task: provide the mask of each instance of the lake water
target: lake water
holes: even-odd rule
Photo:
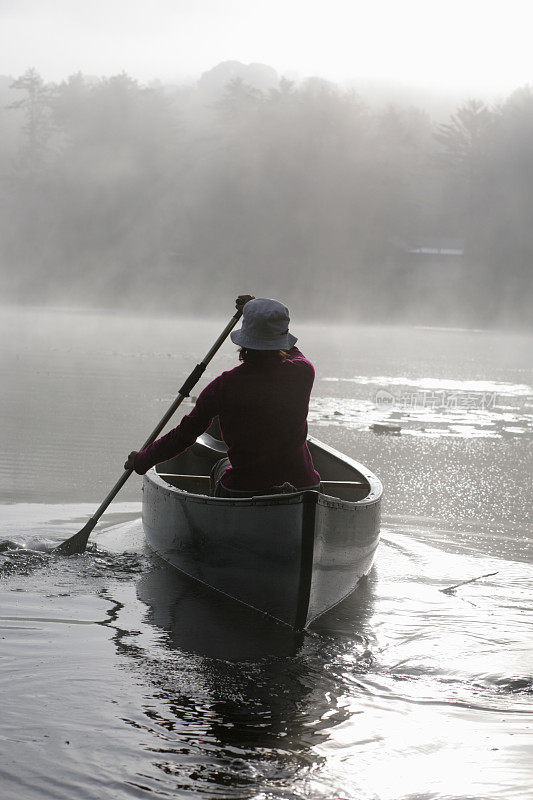
[[[293,326],[302,350],[313,359],[318,373],[309,417],[310,433],[368,465],[385,483],[382,537],[373,571],[352,596],[323,617],[305,634],[298,634],[181,577],[145,549],[140,514],[140,478],[133,476],[93,533],[89,552],[69,559],[51,554],[50,548],[80,529],[122,472],[124,457],[141,443],[170,404],[182,382],[222,329],[225,319],[204,322],[42,309],[2,309],[0,319],[0,682],[2,690],[0,772],[2,800],[119,800],[129,798],[312,798],[334,800],[452,800],[531,798],[533,705],[531,503],[533,379],[531,336],[429,329]],[[235,347],[226,343],[200,385],[235,363]],[[382,424],[401,426],[400,433],[379,431]]]

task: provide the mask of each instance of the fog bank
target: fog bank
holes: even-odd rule
[[[0,290],[3,302],[91,305],[166,312],[213,312],[240,291],[279,297],[314,318],[365,322],[528,327],[531,317],[533,247],[531,173],[533,162],[533,92],[524,86],[494,106],[471,98],[446,117],[427,107],[381,102],[382,97],[343,88],[315,77],[293,84],[266,65],[224,62],[186,86],[141,85],[125,73],[104,79],[76,74],[57,84],[46,84],[34,69],[16,78],[0,77],[0,191],[4,213],[0,222]]]

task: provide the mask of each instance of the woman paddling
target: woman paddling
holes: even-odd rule
[[[319,489],[320,477],[314,468],[307,444],[307,417],[309,400],[314,378],[314,367],[294,345],[298,339],[289,333],[289,311],[283,304],[275,300],[240,296],[239,302],[245,301],[241,328],[231,333],[231,340],[240,347],[240,365],[220,375],[201,392],[191,413],[185,416],[177,427],[141,451],[130,453],[124,467],[143,474],[154,465],[172,458],[191,446],[218,415],[222,436],[228,447],[228,457],[215,465],[213,494],[224,497],[247,497],[282,490],[283,484],[289,484],[291,489]]]

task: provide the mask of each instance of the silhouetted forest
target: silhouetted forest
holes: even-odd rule
[[[5,302],[99,305],[146,310],[212,312],[237,291],[280,297],[309,317],[375,322],[527,326],[531,320],[533,248],[533,91],[522,87],[495,108],[474,99],[461,105],[446,123],[433,121],[423,109],[394,106],[370,107],[358,96],[317,78],[295,85],[262,66],[243,78],[232,62],[208,72],[196,85],[182,87],[142,86],[126,74],[98,79],[76,74],[59,84],[47,85],[33,68],[18,78],[0,78],[0,140],[1,200],[0,289]]]

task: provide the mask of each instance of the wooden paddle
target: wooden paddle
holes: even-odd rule
[[[170,419],[184,399],[189,396],[191,390],[196,384],[211,360],[223,343],[242,315],[242,307],[252,297],[248,296],[241,296],[236,301],[237,311],[231,319],[205,357],[193,370],[179,391],[178,395],[164,416],[141,447],[141,451],[154,441]],[[84,552],[90,535],[97,522],[134,470],[127,469],[103,501],[95,513],[80,531],[55,548],[55,550],[65,555],[79,554]]]

